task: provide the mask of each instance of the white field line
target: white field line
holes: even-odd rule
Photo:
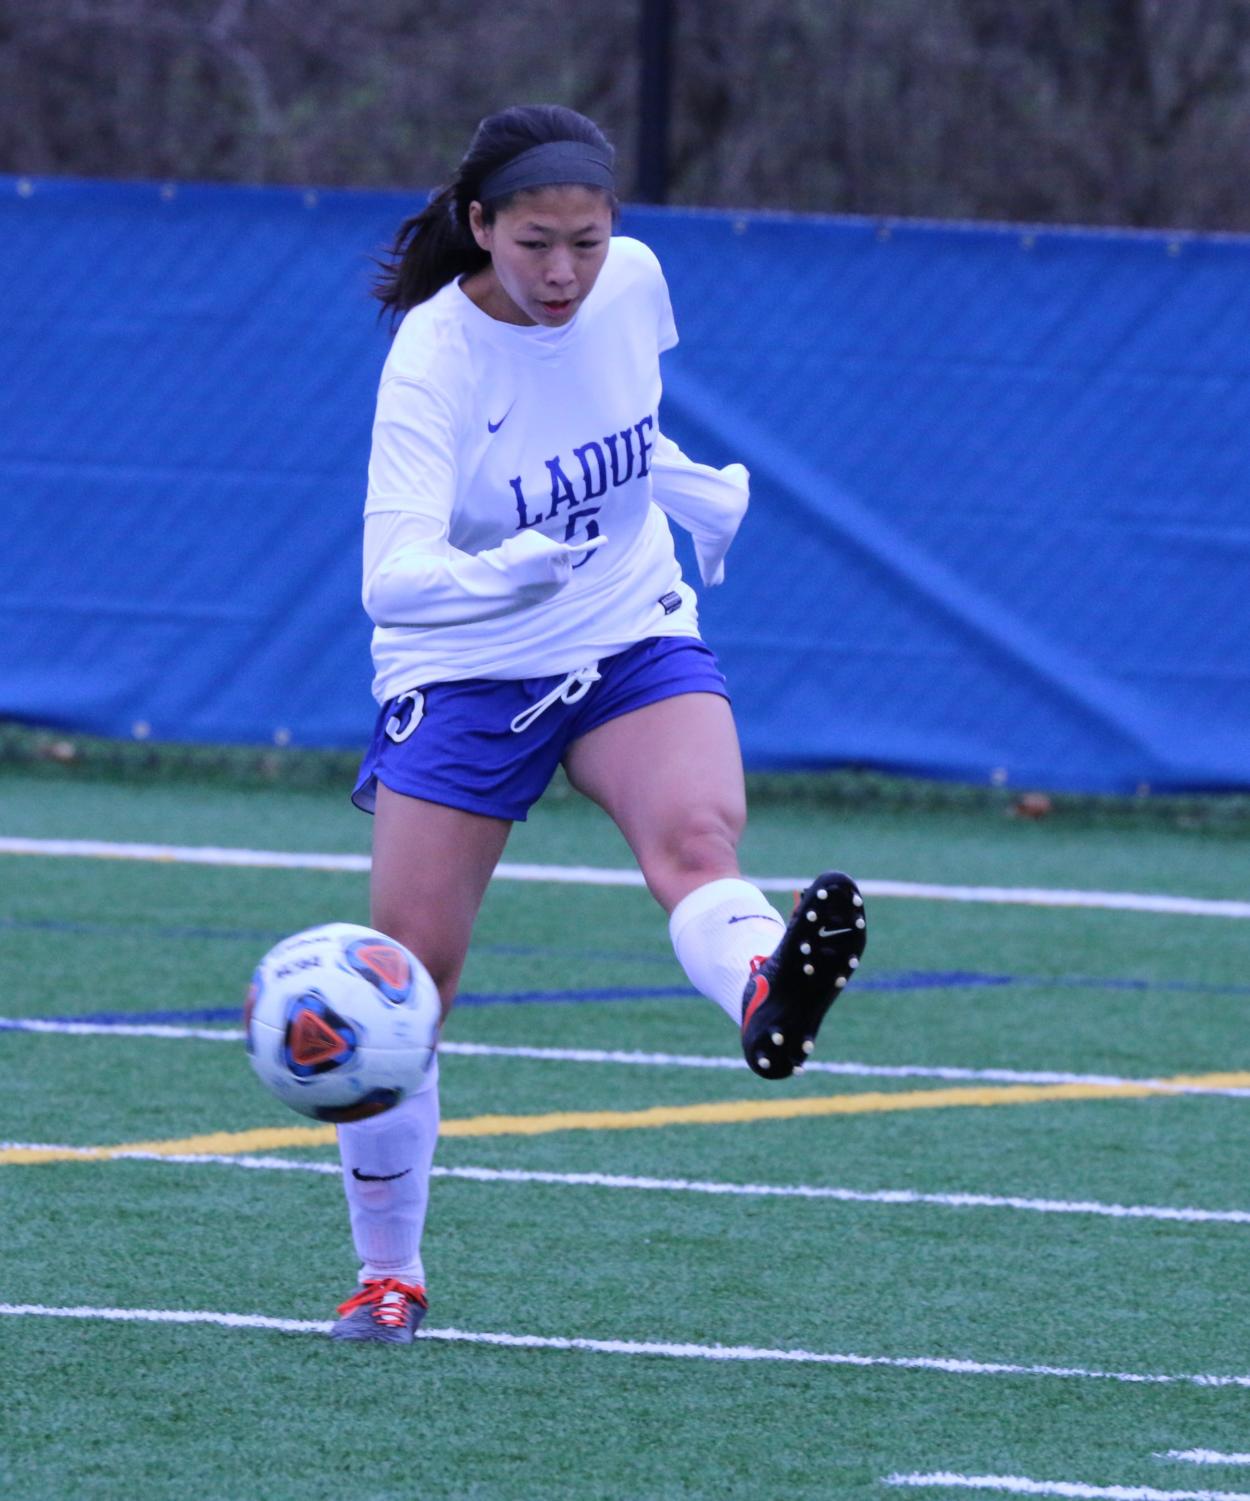
[[[1175,1450],[1157,1453],[1153,1457],[1164,1460],[1211,1465],[1234,1466],[1250,1466],[1250,1453],[1224,1453],[1203,1449]]]
[[[970,886],[866,878],[858,883],[865,895],[876,897],[1056,907],[1071,907],[1250,920],[1250,901],[1193,898],[1162,894],[1018,887]],[[87,840],[48,840],[0,837],[0,854],[119,859],[169,863],[354,872],[367,872],[371,861],[367,855],[284,852],[210,846],[184,846]],[[641,887],[645,884],[639,870],[504,862],[496,868],[495,879],[587,885]],[[789,893],[805,887],[811,876],[751,877],[762,890]]]
[[[859,1077],[914,1078],[1005,1083],[1122,1085],[1148,1083],[1153,1087],[1169,1093],[1217,1094],[1237,1098],[1250,1098],[1250,1088],[1210,1089],[1201,1085],[1175,1084],[1155,1079],[1143,1080],[1110,1075],[937,1066],[875,1065],[852,1061],[806,1062],[803,1073]],[[620,1064],[638,1066],[741,1070],[741,1056],[680,1055],[624,1050],[570,1049],[446,1042],[440,1043],[440,1052],[458,1056],[514,1058],[560,1062]]]
[[[167,1039],[239,1042],[245,1037],[241,1029],[209,1028],[196,1028],[158,1024],[55,1021],[31,1018],[0,1018],[0,1031],[77,1036],[105,1036],[162,1038]]]
[[[1117,1204],[1094,1201],[1073,1201],[968,1193],[927,1193],[911,1190],[855,1190],[837,1186],[740,1184],[717,1181],[654,1178],[642,1176],[437,1165],[431,1169],[431,1177],[482,1183],[523,1184],[699,1194],[728,1197],[774,1198],[899,1206],[920,1205],[962,1209],[975,1208],[1005,1209],[1052,1214],[1088,1215],[1113,1219],[1180,1223],[1250,1225],[1250,1211]],[[333,1162],[245,1154],[237,1155],[131,1151],[115,1153],[108,1161],[132,1160],[189,1165],[220,1165],[260,1171],[293,1171],[338,1177],[341,1169]],[[93,1149],[34,1143],[0,1142],[0,1150],[51,1150],[89,1157]]]
[[[1149,1486],[1098,1486],[1066,1481],[1040,1481],[1017,1476],[969,1475],[941,1471],[930,1473],[894,1474],[883,1478],[883,1484],[896,1486],[990,1491],[1021,1495],[1075,1498],[1079,1501],[1250,1501],[1250,1493],[1203,1490],[1164,1490]]]
[[[723,1362],[767,1362],[926,1371],[966,1375],[1026,1376],[1152,1385],[1182,1385],[1209,1388],[1250,1388],[1250,1375],[1120,1372],[1086,1368],[976,1361],[943,1357],[898,1357],[748,1346],[696,1344],[658,1341],[613,1340],[422,1328],[419,1339],[531,1349],[578,1351],[631,1356],[653,1356]],[[328,1321],[281,1319],[262,1315],[196,1310],[97,1308],[88,1306],[63,1307],[0,1303],[0,1315],[182,1324],[211,1324],[234,1328],[257,1328],[299,1333],[325,1333],[331,1327]]]
[[[1250,1088],[1219,1088],[1110,1075],[937,1066],[875,1065],[851,1061],[809,1062],[805,1066],[805,1073],[870,1078],[924,1078],[951,1081],[1021,1084],[1088,1084],[1104,1086],[1147,1084],[1163,1093],[1207,1095],[1250,1099]],[[509,1046],[443,1041],[438,1051],[451,1056],[525,1059],[534,1061],[742,1071],[741,1056],[685,1055],[623,1050],[569,1049],[519,1045]],[[0,1017],[0,1031],[21,1031],[40,1034],[140,1037],[238,1043],[245,1034],[238,1028],[198,1028],[164,1024],[86,1022]]]

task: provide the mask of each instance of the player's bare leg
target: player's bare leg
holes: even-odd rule
[[[698,692],[665,699],[608,721],[574,742],[564,757],[571,784],[605,809],[623,833],[657,902],[669,913],[694,890],[712,880],[738,877],[737,845],[746,821],[745,787],[737,736],[728,702],[717,694]]]
[[[737,1028],[741,1023],[743,989],[754,957],[772,952],[785,925],[759,890],[741,878],[736,850],[746,817],[745,787],[736,731],[727,701],[715,693],[697,692],[666,699],[608,721],[572,744],[564,761],[572,784],[605,809],[625,835],[654,897],[670,916],[670,933],[678,958],[694,986],[720,1006]]]
[[[829,871],[809,888],[802,921],[812,912],[812,933],[787,926],[756,887],[740,876],[736,850],[746,817],[743,773],[736,732],[728,703],[717,694],[691,693],[660,701],[606,723],[575,742],[564,759],[572,784],[608,811],[630,844],[652,893],[670,915],[670,933],[679,959],[695,987],[720,1005],[740,1029],[746,1061],[762,1077],[782,1078],[804,1065],[824,1015],[858,963],[864,944],[863,903],[849,878]],[[854,909],[845,924],[831,919],[845,907]]]
[[[335,1338],[410,1343],[426,1309],[425,1277],[420,1248],[439,1121],[437,1059],[421,1091],[379,1117],[339,1128],[339,1145],[354,1240],[361,1262],[360,1289],[341,1306]],[[445,1017],[453,1001],[477,912],[510,830],[508,823],[398,794],[378,784],[371,892],[371,925],[404,943],[419,957],[439,987]]]
[[[380,782],[377,789],[370,889],[371,925],[406,945],[420,959],[437,984],[446,1016],[452,1005],[480,905],[511,830],[511,822],[473,813],[397,793]]]

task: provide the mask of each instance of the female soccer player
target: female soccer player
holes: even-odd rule
[[[654,254],[638,241],[612,235],[617,211],[612,150],[595,124],[566,108],[514,107],[483,120],[451,182],[401,228],[376,293],[400,324],[380,380],[365,510],[363,603],[374,622],[374,693],[382,708],[353,799],[375,815],[370,921],[417,953],[451,1008],[477,912],[514,820],[523,819],[562,762],[572,785],[607,811],[627,839],[653,895],[669,915],[671,941],[688,976],[738,1027],[747,1064],[764,1078],[785,1078],[804,1063],[824,1015],[864,949],[863,903],[849,877],[828,871],[810,885],[787,927],[757,888],[740,876],[735,850],[746,819],[743,771],[724,679],[698,632],[694,591],[682,580],[666,515],[691,531],[703,584],[714,585],[747,506],[747,472],[737,463],[719,471],[691,461],[659,430],[660,354],[678,342],[665,281]],[[420,1243],[439,1118],[436,1064],[423,1090],[386,1114],[339,1128],[352,1232],[361,1263],[359,1292],[341,1305],[335,1338],[410,1342],[427,1306]]]

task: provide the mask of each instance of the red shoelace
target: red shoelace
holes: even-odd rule
[[[367,1281],[361,1290],[338,1307],[338,1314],[346,1315],[366,1306],[373,1305],[373,1319],[384,1327],[403,1327],[407,1320],[406,1299],[411,1298],[423,1308],[429,1307],[424,1288],[392,1278]]]

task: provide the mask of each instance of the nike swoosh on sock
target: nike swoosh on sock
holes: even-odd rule
[[[411,1168],[405,1169],[398,1173],[387,1175],[375,1175],[363,1173],[356,1168],[352,1168],[352,1177],[361,1182],[374,1182],[393,1181],[411,1172]]]
[[[767,914],[748,914],[731,917],[726,921],[731,925],[738,922],[750,920],[770,920],[783,925],[780,917],[774,911]]]

